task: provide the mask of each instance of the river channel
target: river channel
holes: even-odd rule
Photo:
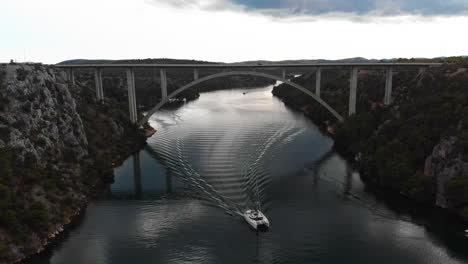
[[[204,93],[197,100],[187,103],[180,108],[163,110],[151,117],[151,124],[159,131],[148,140],[148,146],[140,152],[130,157],[119,167],[115,169],[115,183],[109,186],[103,197],[91,203],[79,224],[72,228],[51,250],[34,259],[33,263],[107,263],[111,264],[130,263],[408,263],[468,263],[468,238],[464,237],[461,225],[437,211],[417,208],[404,201],[389,199],[368,190],[358,175],[343,158],[332,150],[333,140],[300,113],[290,109],[271,94],[272,86],[262,88],[223,90]],[[256,234],[239,215],[246,208],[251,208],[257,200],[271,223],[270,232]]]

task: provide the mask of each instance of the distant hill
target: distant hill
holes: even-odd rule
[[[73,60],[69,60],[57,63],[57,65],[66,64],[95,64],[110,63],[114,61],[110,60],[93,60],[79,59],[75,59]]]
[[[157,59],[140,59],[118,60],[91,60],[81,59],[69,60],[58,63],[58,65],[65,64],[103,64],[105,63],[110,64],[131,63],[140,64],[144,63],[167,64],[171,63],[176,64],[219,64],[219,62],[213,62],[194,60],[169,59],[165,58],[159,58]],[[336,60],[326,60],[322,59],[312,60],[295,60],[273,61],[262,60],[252,61],[245,61],[233,63],[231,64],[254,64],[252,65],[263,64],[267,65],[270,64],[302,64],[325,63],[355,63],[374,62],[378,62],[379,60],[372,59],[372,60],[360,57],[351,58]]]
[[[98,60],[100,59],[95,60],[79,59],[69,60],[57,63],[57,65],[70,64],[219,64],[216,62],[211,62],[194,60],[172,59],[165,58],[151,59],[137,59],[115,60]]]
[[[356,58],[351,58],[335,60],[327,60],[323,59],[309,60],[294,60],[272,61],[261,60],[255,61],[247,61],[235,63],[232,64],[267,64],[265,65],[272,64],[304,64],[325,63],[355,63],[374,62],[378,62],[379,60],[372,59],[370,60],[365,58],[359,57],[354,57]]]
[[[232,65],[241,64],[247,64],[256,65],[261,64],[265,65],[274,64],[303,64],[326,63],[365,63],[388,62],[442,62],[453,63],[463,58],[467,58],[468,56],[459,56],[457,57],[447,57],[425,58],[393,58],[377,60],[378,59],[367,59],[362,57],[358,57],[335,60],[318,59],[312,60],[292,60],[274,61],[262,60],[246,61],[231,63]],[[69,60],[58,63],[58,65],[65,64],[119,64],[124,63],[133,64],[224,64],[221,62],[214,62],[195,60],[173,59],[163,58],[151,59],[138,59],[116,60],[108,60],[98,59],[94,60],[80,59]]]

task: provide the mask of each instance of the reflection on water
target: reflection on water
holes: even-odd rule
[[[245,96],[242,89],[205,93],[199,99],[176,110],[162,111],[151,119],[158,131],[148,142],[147,148],[132,156],[120,167],[115,169],[115,183],[111,185],[105,197],[91,204],[81,224],[75,229],[48,255],[35,259],[33,263],[279,263],[461,263],[467,262],[467,239],[461,234],[462,226],[450,222],[437,211],[420,209],[368,192],[358,176],[339,155],[332,151],[332,141],[299,113],[291,111],[271,95],[271,87],[250,90]],[[271,222],[271,231],[257,236],[236,213],[251,206],[255,199],[257,184],[263,209]]]

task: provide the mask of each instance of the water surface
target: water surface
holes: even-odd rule
[[[199,99],[176,110],[164,110],[153,116],[151,122],[159,130],[148,142],[148,147],[127,160],[121,167],[115,169],[115,183],[110,186],[105,197],[91,204],[81,223],[75,228],[52,250],[33,262],[42,263],[290,263],[467,263],[467,240],[461,232],[463,227],[432,210],[421,210],[397,201],[390,203],[387,197],[382,199],[367,191],[356,172],[338,155],[331,150],[333,141],[300,113],[292,111],[271,95],[272,86],[258,89],[240,89],[203,93]],[[258,199],[271,224],[271,232],[256,234],[238,214],[253,205]]]

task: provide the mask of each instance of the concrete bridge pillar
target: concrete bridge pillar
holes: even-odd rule
[[[75,81],[74,72],[73,68],[70,68],[68,71],[68,79],[69,83],[72,83],[70,84],[75,85]]]
[[[194,69],[194,80],[198,80],[199,78],[199,74],[198,69]]]
[[[426,68],[427,67],[420,67],[419,70],[419,75],[423,74],[425,72]]]
[[[134,72],[133,68],[129,68],[126,70],[127,80],[128,100],[130,120],[132,124],[136,124],[137,122],[137,113],[136,100],[135,83]]]
[[[162,101],[166,101],[167,99],[167,80],[166,71],[165,69],[161,69],[160,71],[161,87],[161,91]]]
[[[284,68],[282,71],[282,78],[285,79],[286,79],[286,71]]]
[[[316,71],[316,94],[319,98],[320,97],[321,81],[321,69],[319,66]]]
[[[104,98],[102,80],[102,72],[101,68],[96,68],[95,71],[95,78],[96,94],[97,100],[100,102],[102,102]]]
[[[356,102],[357,90],[358,72],[358,68],[356,67],[352,67],[351,72],[350,85],[350,89],[349,108],[349,116],[350,116],[356,113]]]
[[[393,76],[393,67],[389,67],[387,68],[386,69],[386,80],[385,89],[384,104],[386,105],[390,105],[392,100],[392,94]]]

